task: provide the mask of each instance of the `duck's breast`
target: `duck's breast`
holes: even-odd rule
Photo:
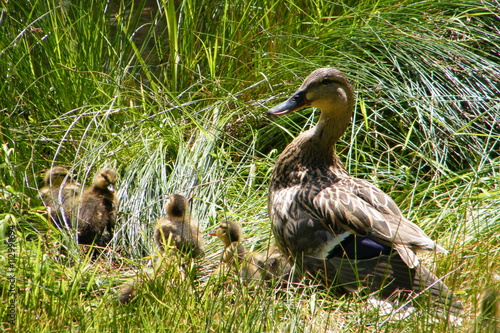
[[[307,255],[320,259],[325,259],[330,251],[338,245],[338,244],[352,233],[347,232],[335,233],[325,222],[320,220],[309,214],[305,208],[301,206],[298,197],[300,190],[300,186],[295,186],[275,191],[269,198],[269,209],[271,217],[273,230],[277,243],[287,256]]]

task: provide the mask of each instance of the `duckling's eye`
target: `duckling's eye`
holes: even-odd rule
[[[325,77],[321,82],[322,85],[330,84],[331,82],[331,80],[329,78]]]

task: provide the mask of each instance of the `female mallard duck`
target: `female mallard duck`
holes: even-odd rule
[[[274,234],[279,247],[285,256],[289,257],[299,271],[322,279],[327,286],[342,286],[345,291],[354,291],[363,285],[371,291],[380,291],[379,295],[385,298],[401,290],[408,294],[429,289],[435,300],[452,306],[457,313],[463,308],[444,283],[419,262],[416,251],[434,251],[444,253],[448,252],[432,240],[416,225],[405,218],[393,200],[378,188],[367,181],[350,176],[335,153],[334,146],[349,125],[355,103],[353,90],[346,76],[337,69],[323,68],[312,72],[290,99],[270,109],[268,115],[282,115],[309,106],[320,108],[321,114],[316,125],[293,140],[284,150],[277,160],[271,177],[268,201],[268,207]]]
[[[115,211],[118,204],[118,200],[114,192],[114,187],[117,180],[117,174],[112,170],[108,168],[102,168],[96,175],[94,179],[93,185],[86,189],[82,195],[78,211],[78,242],[81,244],[95,244],[101,246],[105,246],[113,236],[113,231],[115,223]]]
[[[154,240],[161,252],[165,252],[170,239],[172,243],[180,252],[193,258],[195,258],[203,254],[203,242],[197,224],[191,218],[188,213],[189,204],[187,199],[183,195],[175,194],[170,197],[165,206],[167,217],[158,219],[154,234]]]
[[[240,277],[245,284],[247,284],[253,281],[261,281],[266,278],[267,274],[265,270],[265,260],[258,254],[248,252],[246,248],[241,244],[242,240],[241,228],[239,224],[231,221],[229,221],[220,223],[220,224],[214,233],[209,234],[218,237],[225,245],[221,258],[224,263],[230,267],[234,268],[238,272]]]
[[[74,215],[77,209],[79,196],[81,191],[81,186],[73,181],[72,177],[67,169],[59,166],[56,166],[47,171],[44,178],[44,185],[39,191],[39,196],[42,200],[44,204],[49,210],[49,214],[56,226],[60,228],[63,226],[69,230],[74,222]]]

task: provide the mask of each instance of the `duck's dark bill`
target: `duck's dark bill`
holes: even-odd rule
[[[268,115],[283,115],[292,112],[305,106],[307,106],[308,101],[305,97],[305,92],[302,91],[298,91],[290,98],[286,101],[268,110]]]

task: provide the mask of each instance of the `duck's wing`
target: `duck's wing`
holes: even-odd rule
[[[421,250],[429,250],[447,253],[445,249],[438,245],[431,239],[416,225],[403,217],[394,201],[385,193],[370,183],[359,179],[351,178],[345,178],[327,186],[311,182],[302,189],[297,198],[301,207],[317,218],[334,231],[347,231],[360,236],[367,236],[381,243],[395,248],[410,268],[416,267],[418,259],[414,251]]]

